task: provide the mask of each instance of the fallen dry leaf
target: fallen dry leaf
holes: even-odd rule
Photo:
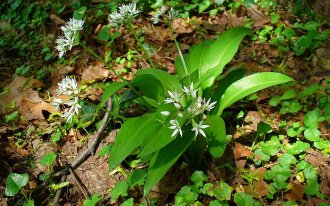
[[[287,194],[286,192],[285,197],[289,200],[294,201],[301,200],[303,199],[304,191],[305,193],[304,189],[304,185],[303,185],[298,181],[294,181],[296,182],[290,183],[291,185],[291,189]]]
[[[48,103],[43,101],[39,96],[38,92],[31,89],[28,89],[22,96],[21,103],[19,108],[21,115],[23,115],[27,120],[40,119],[45,119],[42,112],[44,110],[49,112],[50,114],[54,111],[53,107]]]
[[[268,194],[269,190],[269,185],[264,181],[254,181],[253,183],[255,192],[261,196],[264,196]]]
[[[82,81],[90,82],[91,81],[96,81],[102,79],[104,79],[108,77],[110,72],[108,69],[105,69],[100,66],[91,65],[89,66],[83,70],[81,78]]]
[[[235,160],[236,160],[242,157],[251,156],[252,158],[253,154],[250,149],[247,148],[243,145],[239,143],[235,142],[234,154]]]
[[[269,17],[264,14],[260,11],[258,9],[256,5],[251,5],[250,9],[249,7],[247,12],[248,14],[251,18],[253,20],[254,24],[255,27],[259,27],[270,22],[270,21]]]
[[[173,24],[172,22],[172,27],[175,33],[180,34],[185,34],[192,33],[196,28],[202,24],[202,18],[200,18],[192,17],[191,19],[187,21],[187,20],[180,18],[174,19]]]

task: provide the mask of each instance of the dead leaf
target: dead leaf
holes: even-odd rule
[[[320,165],[324,165],[328,163],[329,162],[329,158],[326,157],[322,152],[318,150],[314,150],[310,148],[310,149],[307,150],[307,154],[305,158],[305,160],[311,164],[315,167],[319,167]]]
[[[240,159],[238,158],[249,156],[253,156],[253,154],[250,149],[247,148],[243,145],[239,143],[235,142],[234,154],[235,160]]]
[[[330,196],[330,165],[328,164],[324,164],[319,167],[319,174],[321,178],[320,189],[320,191],[324,194],[328,195],[329,198]]]
[[[82,81],[90,82],[91,81],[95,81],[106,78],[109,76],[110,71],[99,66],[91,65],[89,66],[83,70],[81,78]]]
[[[30,90],[32,88],[39,88],[44,86],[44,84],[38,80],[29,78],[27,78],[20,76],[15,76],[14,80],[13,81],[9,86],[9,92],[5,94],[0,96],[0,115],[5,114],[12,110],[13,106],[15,106],[19,107],[21,103],[22,97],[22,96],[25,92]]]
[[[248,123],[252,123],[249,125],[251,126],[253,131],[257,131],[257,126],[260,121],[262,121],[261,117],[257,111],[249,111],[244,119],[244,122]]]
[[[178,18],[173,21],[172,26],[173,29],[175,33],[180,34],[185,34],[192,33],[198,26],[202,24],[202,18],[199,18],[193,17],[189,20],[186,20],[182,18]]]
[[[247,12],[248,14],[251,18],[253,20],[254,24],[255,27],[259,27],[270,22],[270,18],[262,13],[263,12],[259,11],[256,5],[251,5],[250,9],[249,7]]]
[[[291,189],[287,194],[286,192],[285,197],[289,200],[294,201],[301,200],[303,199],[304,191],[304,185],[303,185],[298,181],[294,181],[296,182],[290,183],[291,187]]]
[[[261,196],[264,196],[268,194],[269,190],[269,185],[264,181],[254,181],[253,183],[255,192]]]
[[[65,23],[66,22],[55,14],[50,14],[50,16],[49,16],[51,20],[56,26],[60,25],[64,25]]]
[[[42,111],[44,110],[49,112],[50,114],[54,111],[53,107],[48,103],[43,101],[39,96],[38,92],[31,89],[27,90],[22,96],[22,98],[21,103],[19,108],[21,115],[22,115],[28,120],[38,119],[42,119],[46,118],[43,115]]]
[[[40,161],[43,156],[52,152],[56,153],[56,145],[52,142],[45,142],[39,139],[36,139],[32,141],[32,145],[34,153],[33,152],[34,158],[34,160],[36,164],[34,170],[31,172],[36,176],[42,172],[43,172],[49,171],[49,168],[51,171],[53,167],[56,166],[56,163],[55,163],[50,167],[49,166],[40,164]]]

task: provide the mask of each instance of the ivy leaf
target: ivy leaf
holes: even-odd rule
[[[309,128],[318,128],[318,125],[320,121],[321,119],[322,121],[321,116],[319,110],[320,109],[316,109],[312,111],[309,111],[309,112],[305,114],[304,119],[304,125]]]
[[[214,196],[215,196],[217,200],[223,201],[226,200],[230,200],[231,198],[231,194],[233,190],[233,188],[231,187],[226,183],[222,181],[220,181],[219,185],[217,185],[213,192],[214,192]]]
[[[201,171],[196,171],[192,174],[191,179],[192,183],[193,182],[195,186],[199,187],[203,186],[203,182],[207,180],[207,176]]]
[[[237,206],[258,206],[263,204],[260,203],[255,201],[252,196],[246,193],[242,192],[237,192],[239,193],[235,193],[234,198],[234,202],[235,202]]]
[[[320,189],[319,182],[318,184],[317,179],[310,179],[312,180],[307,179],[306,183],[305,192],[308,195],[316,195],[320,193],[319,191]]]
[[[299,141],[298,141],[293,144],[287,144],[285,148],[287,153],[294,155],[299,154],[306,151],[310,146],[311,145],[305,142]]]
[[[310,141],[318,141],[322,138],[320,138],[321,132],[316,128],[309,128],[305,130],[304,133],[305,138]]]
[[[281,166],[285,167],[289,167],[293,164],[297,163],[297,160],[293,155],[289,154],[283,154],[283,156],[282,154],[278,160]]]
[[[22,174],[16,173],[10,173],[7,178],[6,181],[6,185],[5,194],[8,196],[15,196],[19,191],[22,188],[28,183],[29,178],[27,173]]]

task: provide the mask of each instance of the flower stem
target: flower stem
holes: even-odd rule
[[[148,109],[151,109],[150,105],[147,102],[139,92],[132,86],[130,82],[125,79],[112,67],[103,59],[90,48],[83,43],[81,41],[79,44],[89,53],[91,54],[101,62],[109,69],[119,78],[124,82],[126,82],[128,86],[134,93],[138,95],[142,102],[146,105]]]
[[[149,55],[148,54],[147,50],[145,49],[141,43],[141,42],[138,37],[136,31],[135,31],[131,22],[130,23],[129,21],[128,26],[130,33],[132,33],[137,42],[138,45],[142,51],[146,56],[148,60],[152,67],[153,68],[157,68],[156,66]]]

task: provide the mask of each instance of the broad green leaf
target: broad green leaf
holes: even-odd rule
[[[219,110],[217,111],[217,115],[220,116],[225,108],[229,107],[231,105],[237,101],[251,94],[268,87],[283,83],[290,81],[294,80],[293,79],[285,75],[280,73],[270,72],[264,72],[260,73],[257,73],[243,78],[237,81],[228,87],[227,89],[220,100],[219,104],[220,104]]]
[[[208,79],[205,83],[202,83],[202,88],[206,88],[212,85],[216,77],[221,74],[225,65],[231,61],[238,49],[240,43],[244,37],[252,32],[250,29],[243,27],[237,27],[227,31],[223,34],[215,41],[210,44],[204,53],[200,58],[201,62],[199,64],[199,69],[198,67],[199,75],[200,79],[204,79],[202,77],[209,72],[212,72],[212,77]]]
[[[291,175],[291,169],[289,167],[285,166],[284,167],[279,165],[276,165],[272,167],[271,170],[269,170],[265,173],[264,178],[267,180],[272,180],[276,183],[278,184],[282,182],[286,182],[289,178]]]
[[[189,75],[196,71],[202,66],[203,60],[202,58],[207,51],[209,47],[214,41],[208,40],[207,40],[195,45],[194,45],[190,48],[189,53],[187,57],[187,65],[188,73]],[[198,79],[192,79],[192,81],[196,81]]]
[[[153,187],[153,186],[157,184],[160,180],[166,173],[169,169],[178,159],[183,153],[185,151],[192,141],[194,137],[194,135],[190,129],[185,129],[183,137],[178,137],[173,141],[169,144],[164,147],[152,157],[148,171],[145,185],[144,190],[144,196],[148,194]]]
[[[262,161],[268,161],[270,160],[270,156],[269,155],[264,153],[261,149],[259,149],[259,148],[254,151],[255,156],[254,161],[256,165],[260,165]]]
[[[184,66],[180,57],[181,56],[178,56],[175,61],[175,64],[176,72],[179,78],[179,80],[181,80],[186,76],[186,72],[185,71]],[[188,56],[190,55],[186,54],[183,54],[183,58],[185,62],[185,63],[187,67],[188,61]],[[188,83],[189,85],[189,82]]]
[[[123,196],[123,197],[128,195],[127,191],[128,191],[129,186],[127,182],[125,181],[120,181],[116,183],[114,188],[111,190],[110,195],[112,201],[116,201],[119,197],[119,196]]]
[[[114,82],[110,84],[105,88],[105,89],[104,93],[103,93],[101,102],[99,107],[101,108],[105,104],[108,99],[127,84],[126,82]]]
[[[273,107],[277,106],[280,102],[281,100],[281,96],[277,95],[273,96],[269,101],[269,105]]]
[[[48,165],[52,165],[56,159],[57,156],[56,155],[54,152],[50,152],[52,153],[49,153],[44,156],[40,159],[40,164],[50,166]]]
[[[96,194],[92,195],[94,196],[87,198],[89,199],[84,200],[83,205],[84,206],[96,206],[97,204],[101,199],[100,195]]]
[[[309,96],[313,94],[318,91],[318,89],[321,87],[317,84],[315,83],[313,84],[307,88],[303,90],[303,91],[298,94],[298,98],[301,98]]]
[[[203,174],[205,173],[201,171],[196,171],[192,174],[191,179],[192,183],[193,182],[195,186],[199,187],[203,186],[203,182],[207,180],[207,175]]]
[[[244,77],[247,71],[248,70],[242,69],[236,69],[230,72],[230,73],[220,80],[218,81],[218,85],[215,91],[212,99],[216,99],[217,100],[221,99],[222,96],[228,87],[233,83]],[[215,108],[212,110],[213,112],[210,113],[215,114],[214,111],[217,111],[218,111],[219,105],[218,103]]]
[[[178,79],[164,71],[157,69],[150,68],[148,69],[139,70],[136,74],[136,78],[133,80],[133,84],[135,85],[135,79],[140,77],[146,75],[150,75],[157,79],[163,86],[163,89],[166,95],[168,90],[173,91],[177,90],[181,88],[181,84],[180,84]],[[155,86],[151,85],[152,88],[155,88],[153,87]],[[144,82],[145,84],[148,82]]]
[[[131,188],[135,186],[136,185],[142,185],[144,182],[146,175],[146,171],[142,169],[137,169],[139,170],[133,170],[133,172],[131,172],[127,178],[128,183],[130,187]]]
[[[22,174],[14,173],[10,173],[7,178],[6,181],[5,195],[8,196],[15,196],[19,191],[22,188],[28,183],[29,178],[27,173]]]
[[[225,124],[224,120],[220,117],[213,115],[211,115],[206,119],[205,124],[211,126],[205,129],[207,145],[208,145],[208,150],[213,157],[216,158],[221,156],[224,152],[227,144],[226,131]]]
[[[310,179],[312,180],[307,179],[306,184],[307,182],[305,189],[305,193],[308,195],[316,195],[320,193],[320,186],[317,180],[318,179]]]
[[[258,145],[263,153],[268,154],[266,155],[272,156],[276,154],[282,145],[278,138],[279,137],[273,136],[272,135],[271,139],[265,142],[263,141],[258,144]]]
[[[131,118],[125,121],[120,129],[113,145],[110,152],[109,165],[110,169],[113,169],[119,164],[130,154],[138,147],[140,146],[145,138],[154,133],[154,128],[149,125],[153,125],[157,122],[155,113],[151,113],[153,114],[148,114],[138,117]]]
[[[133,81],[133,85],[136,87],[138,87],[141,92],[147,97],[155,100],[158,102],[159,102],[163,101],[165,94],[164,88],[162,84],[155,76],[148,74],[143,74],[145,75],[140,75],[135,77]]]

